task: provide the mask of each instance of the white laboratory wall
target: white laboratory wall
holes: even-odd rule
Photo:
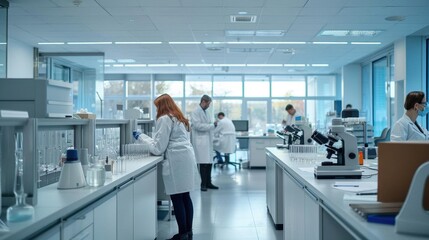
[[[425,67],[426,63],[425,56],[426,58],[425,38],[420,36],[409,36],[395,42],[394,46],[395,62],[395,81],[405,80],[405,94],[411,91],[418,90],[423,91],[427,88],[425,82],[426,76]]]
[[[352,104],[353,108],[360,109],[363,107],[361,106],[362,100],[362,89],[361,64],[349,64],[342,67],[342,97],[343,109],[348,104]]]
[[[33,78],[34,73],[33,64],[33,47],[12,38],[9,38],[8,41],[7,65],[7,78]]]

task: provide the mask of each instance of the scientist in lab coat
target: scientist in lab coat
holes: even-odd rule
[[[424,141],[429,139],[429,132],[424,128],[419,125],[416,120],[418,116],[425,117],[429,112],[429,107],[427,104],[425,94],[421,91],[415,91],[408,93],[403,107],[407,110],[402,117],[394,124],[390,137],[391,141]]]
[[[223,161],[220,153],[224,153],[226,162],[229,162],[229,154],[235,152],[236,148],[236,132],[235,127],[232,121],[228,118],[227,118],[223,112],[219,112],[217,116],[218,119],[214,133],[213,147],[216,153],[216,157],[219,163],[223,163]]]
[[[183,240],[192,239],[193,206],[189,192],[195,190],[199,189],[201,181],[197,168],[194,151],[190,141],[190,124],[173,100],[168,94],[164,94],[153,100],[157,109],[156,126],[153,139],[146,135],[142,134],[135,135],[136,138],[150,145],[150,152],[155,155],[161,155],[165,152],[165,159],[162,163],[162,173],[166,194],[170,195],[175,211],[176,220],[178,225],[179,233],[173,236],[172,240]]]
[[[195,153],[196,160],[199,165],[199,167],[201,178],[201,191],[207,191],[207,189],[218,189],[218,187],[212,184],[211,177],[212,166],[213,140],[213,131],[215,127],[214,123],[211,122],[207,112],[206,111],[210,106],[212,99],[207,95],[202,95],[199,106],[192,112],[191,117],[191,138]]]

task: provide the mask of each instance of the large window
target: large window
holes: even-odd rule
[[[386,86],[388,82],[388,68],[387,57],[385,57],[373,62],[373,116],[374,132],[374,136],[379,136],[384,128],[388,126],[387,105],[387,99]]]
[[[335,76],[309,76],[308,79],[308,96],[335,96],[336,82]]]
[[[212,94],[212,81],[210,76],[204,75],[197,75],[195,76],[191,75],[186,77],[185,92],[186,97],[200,97],[205,94],[211,96]]]
[[[306,83],[305,76],[273,76],[272,78],[271,89],[271,96],[274,97],[303,97],[305,96],[306,88]]]
[[[214,77],[213,86],[213,96],[218,97],[241,97],[243,96],[242,77],[240,76],[216,76]]]
[[[165,93],[169,94],[172,97],[183,97],[183,86],[184,82],[182,81],[155,81],[155,95],[158,96]]]
[[[191,113],[199,106],[201,95],[206,94],[212,96],[213,100],[211,107],[206,110],[213,122],[216,118],[218,112],[224,112],[228,118],[236,120],[243,119],[249,120],[249,132],[256,134],[266,133],[268,129],[280,129],[282,120],[286,118],[285,106],[290,103],[296,108],[299,115],[306,116],[314,127],[326,128],[326,113],[333,111],[333,103],[336,98],[336,76],[330,75],[313,75],[309,76],[301,75],[188,75],[184,76],[172,75],[153,75],[152,80],[138,81],[132,80],[105,81],[105,103],[107,111],[112,113],[106,116],[114,116],[115,106],[125,102],[125,109],[137,107],[142,108],[149,107],[154,115],[156,109],[153,105],[153,99],[164,93],[170,94],[184,114],[189,118]]]
[[[265,97],[269,97],[270,95],[270,82],[268,77],[264,76],[247,76],[245,77],[244,86],[244,97],[258,97],[256,98]]]

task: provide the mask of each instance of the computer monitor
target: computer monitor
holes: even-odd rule
[[[249,121],[247,120],[232,120],[233,123],[235,127],[235,130],[239,132],[248,132],[249,126],[248,126]]]
[[[359,110],[355,109],[346,109],[342,110],[342,112],[341,117],[344,118],[359,117]]]

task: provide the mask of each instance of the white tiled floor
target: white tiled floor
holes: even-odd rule
[[[266,207],[265,182],[265,169],[242,169],[235,171],[234,167],[230,166],[222,169],[217,168],[213,169],[212,175],[213,183],[221,188],[218,190],[209,190],[206,192],[193,192],[191,195],[194,205],[194,240],[278,240],[282,239],[282,231],[275,230],[272,222],[269,218]],[[158,240],[166,239],[177,233],[177,225],[174,216],[171,221],[158,221]]]

